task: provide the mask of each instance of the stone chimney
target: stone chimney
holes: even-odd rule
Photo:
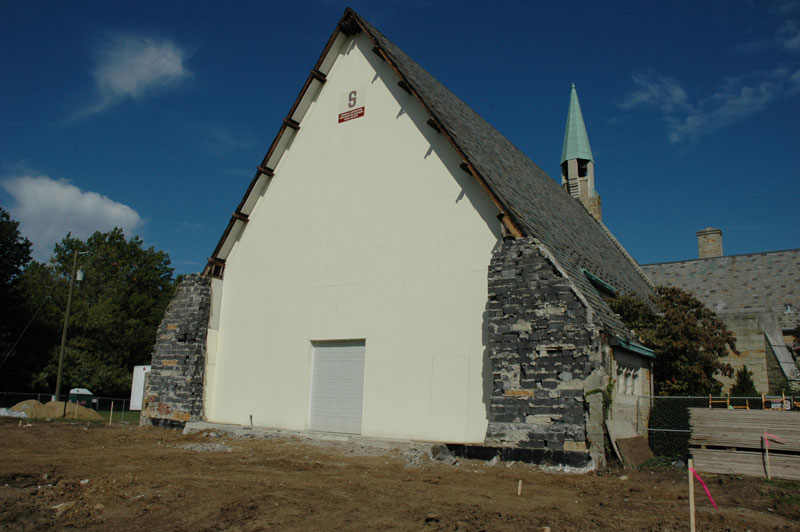
[[[708,227],[696,233],[698,241],[699,258],[704,258],[719,257],[723,255],[722,236],[722,231],[719,229]]]

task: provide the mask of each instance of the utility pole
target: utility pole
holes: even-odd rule
[[[63,361],[67,336],[68,327],[71,303],[76,274],[77,266],[78,250],[73,250],[73,260],[68,295],[61,341],[55,394],[55,400],[58,401],[60,393]]]

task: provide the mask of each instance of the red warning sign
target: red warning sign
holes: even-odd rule
[[[339,114],[338,117],[338,123],[341,123],[364,116],[365,112],[365,107],[362,107],[350,110]]]

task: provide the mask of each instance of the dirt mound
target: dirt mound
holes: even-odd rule
[[[460,459],[457,466],[426,459],[411,467],[403,453],[386,448],[386,455],[352,453],[333,439],[311,445],[293,436],[265,438],[236,438],[210,432],[186,435],[166,429],[102,423],[34,423],[29,426],[12,419],[0,420],[2,455],[0,462],[0,531],[17,532],[72,530],[88,532],[169,530],[175,532],[223,530],[246,532],[273,530],[293,532],[345,530],[391,530],[395,532],[479,532],[513,532],[550,530],[635,532],[687,530],[689,505],[686,468],[610,469],[587,474],[547,473],[527,464],[499,461],[494,463]],[[800,518],[797,483],[740,476],[701,474],[720,509],[714,509],[697,483],[695,487],[697,529],[712,531],[797,531]]]
[[[101,421],[104,419],[95,410],[86,408],[74,403],[68,403],[66,406],[66,415],[64,415],[65,409],[63,401],[51,401],[42,406],[42,415],[35,417],[56,418],[65,417],[69,419],[71,418],[87,420],[97,420]]]
[[[18,412],[22,412],[26,413],[28,418],[40,418],[47,417],[44,412],[44,406],[37,400],[30,399],[20,402],[10,408],[11,411]]]

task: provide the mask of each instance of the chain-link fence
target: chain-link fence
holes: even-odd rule
[[[754,397],[664,396],[644,396],[638,398],[637,411],[637,426],[647,426],[650,446],[656,456],[685,459],[689,456],[688,443],[690,437],[689,408],[734,408],[795,410],[800,408],[800,398],[785,396]],[[91,397],[91,404],[84,405],[97,411],[105,419],[117,422],[138,423],[139,411],[130,411],[129,399],[100,397]],[[54,399],[51,393],[24,393],[0,392],[0,408],[9,408],[22,401],[33,398],[44,404]],[[648,403],[650,408],[649,420],[645,419]],[[63,394],[59,400],[67,400],[69,395]]]
[[[24,393],[4,392],[0,392],[0,408],[9,408],[22,401],[33,399],[42,403],[46,403],[52,400],[52,394],[48,393]]]
[[[78,398],[77,402],[82,406],[96,410],[104,419],[116,422],[121,422],[138,423],[139,411],[131,411],[129,399],[101,397],[94,396],[89,399]],[[55,395],[48,393],[32,393],[0,392],[0,408],[9,408],[23,401],[33,399],[38,401],[43,404],[51,401],[55,399]],[[65,401],[69,401],[69,394],[61,394],[58,400]]]
[[[741,409],[775,409],[790,410],[795,409],[799,406],[795,397],[784,396],[754,397],[713,397],[656,396],[652,397],[640,397],[639,402],[650,402],[650,413],[648,431],[650,447],[657,456],[685,459],[689,454],[688,444],[691,432],[689,424],[689,408],[718,408]]]

